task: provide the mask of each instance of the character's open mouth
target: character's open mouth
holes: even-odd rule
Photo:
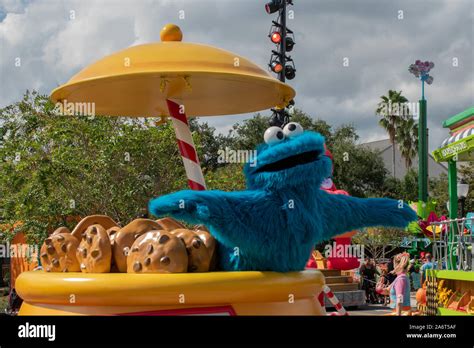
[[[255,173],[262,172],[272,172],[279,171],[291,168],[296,166],[305,164],[316,161],[319,159],[320,152],[315,150],[316,151],[310,151],[298,154],[298,155],[291,156],[283,159],[263,166],[257,169]]]

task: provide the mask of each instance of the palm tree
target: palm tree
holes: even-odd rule
[[[418,143],[418,124],[414,121],[413,117],[405,117],[397,129],[396,140],[398,143],[399,149],[403,158],[405,159],[405,164],[407,169],[411,168],[412,164],[412,159],[417,155]]]
[[[402,107],[408,100],[402,95],[402,91],[389,90],[387,96],[380,96],[381,100],[378,104],[375,113],[380,116],[379,125],[383,127],[388,133],[390,142],[392,145],[392,174],[395,178],[395,145],[397,130],[403,121],[404,113],[401,111],[405,109]]]

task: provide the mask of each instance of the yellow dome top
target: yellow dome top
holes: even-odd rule
[[[162,29],[160,33],[160,37],[161,41],[182,41],[182,37],[183,37],[181,30],[177,25],[171,24],[166,24]]]
[[[59,101],[95,103],[95,110],[97,115],[126,116],[169,116],[165,99],[170,99],[184,104],[187,116],[212,116],[253,112],[274,107],[284,107],[295,95],[295,91],[289,86],[272,77],[265,71],[247,59],[228,51],[202,44],[180,42],[182,35],[180,28],[168,23],[161,31],[161,42],[134,46],[105,57],[90,65],[71,78],[66,84],[57,88],[52,92],[51,99],[55,102]]]

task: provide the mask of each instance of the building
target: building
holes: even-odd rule
[[[389,139],[382,140],[376,141],[361,144],[360,146],[364,146],[379,153],[383,160],[385,167],[390,174],[392,174],[392,145]],[[395,144],[395,177],[398,179],[402,179],[407,173],[409,168],[406,167],[405,160],[402,156],[397,144]],[[439,177],[443,173],[447,175],[448,171],[447,167],[441,163],[436,162],[432,155],[428,153],[428,169],[429,177]],[[412,169],[417,170],[418,168],[418,156],[416,155],[412,160]]]

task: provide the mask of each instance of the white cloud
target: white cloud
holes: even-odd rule
[[[0,3],[0,9],[2,12],[9,13],[20,13],[24,11],[25,7],[28,2],[23,0],[2,0]]]
[[[421,2],[405,0],[385,2],[370,0],[319,0],[297,0],[293,8],[296,17],[287,24],[294,30],[297,42],[292,55],[296,63],[297,77],[289,83],[297,90],[296,105],[312,116],[322,118],[332,124],[352,123],[357,127],[362,139],[372,140],[385,137],[384,131],[377,125],[374,109],[379,97],[390,89],[401,90],[411,102],[420,98],[420,84],[406,69],[416,59],[429,59],[435,61],[434,84],[427,89],[430,134],[438,139],[448,132],[440,127],[442,120],[474,104],[473,74],[473,35],[471,30],[473,1],[469,0],[428,0]],[[202,0],[154,0],[125,1],[115,0],[64,0],[22,1],[0,0],[0,12],[6,12],[6,17],[0,20],[0,70],[1,74],[0,107],[19,99],[26,89],[38,88],[45,95],[58,85],[64,83],[82,68],[102,57],[129,46],[146,42],[159,41],[159,31],[165,23],[174,22],[181,26],[185,40],[214,45],[247,57],[263,67],[267,64],[272,46],[266,37],[273,17],[266,14],[263,7],[265,1]],[[242,116],[205,118],[221,132],[226,132],[234,122],[249,116]],[[342,67],[343,56],[350,59],[350,67]],[[452,67],[453,57],[458,57],[459,67]],[[397,19],[399,9],[404,11],[404,20]],[[15,67],[16,57],[21,58],[21,67]],[[73,10],[76,19],[70,19]]]

